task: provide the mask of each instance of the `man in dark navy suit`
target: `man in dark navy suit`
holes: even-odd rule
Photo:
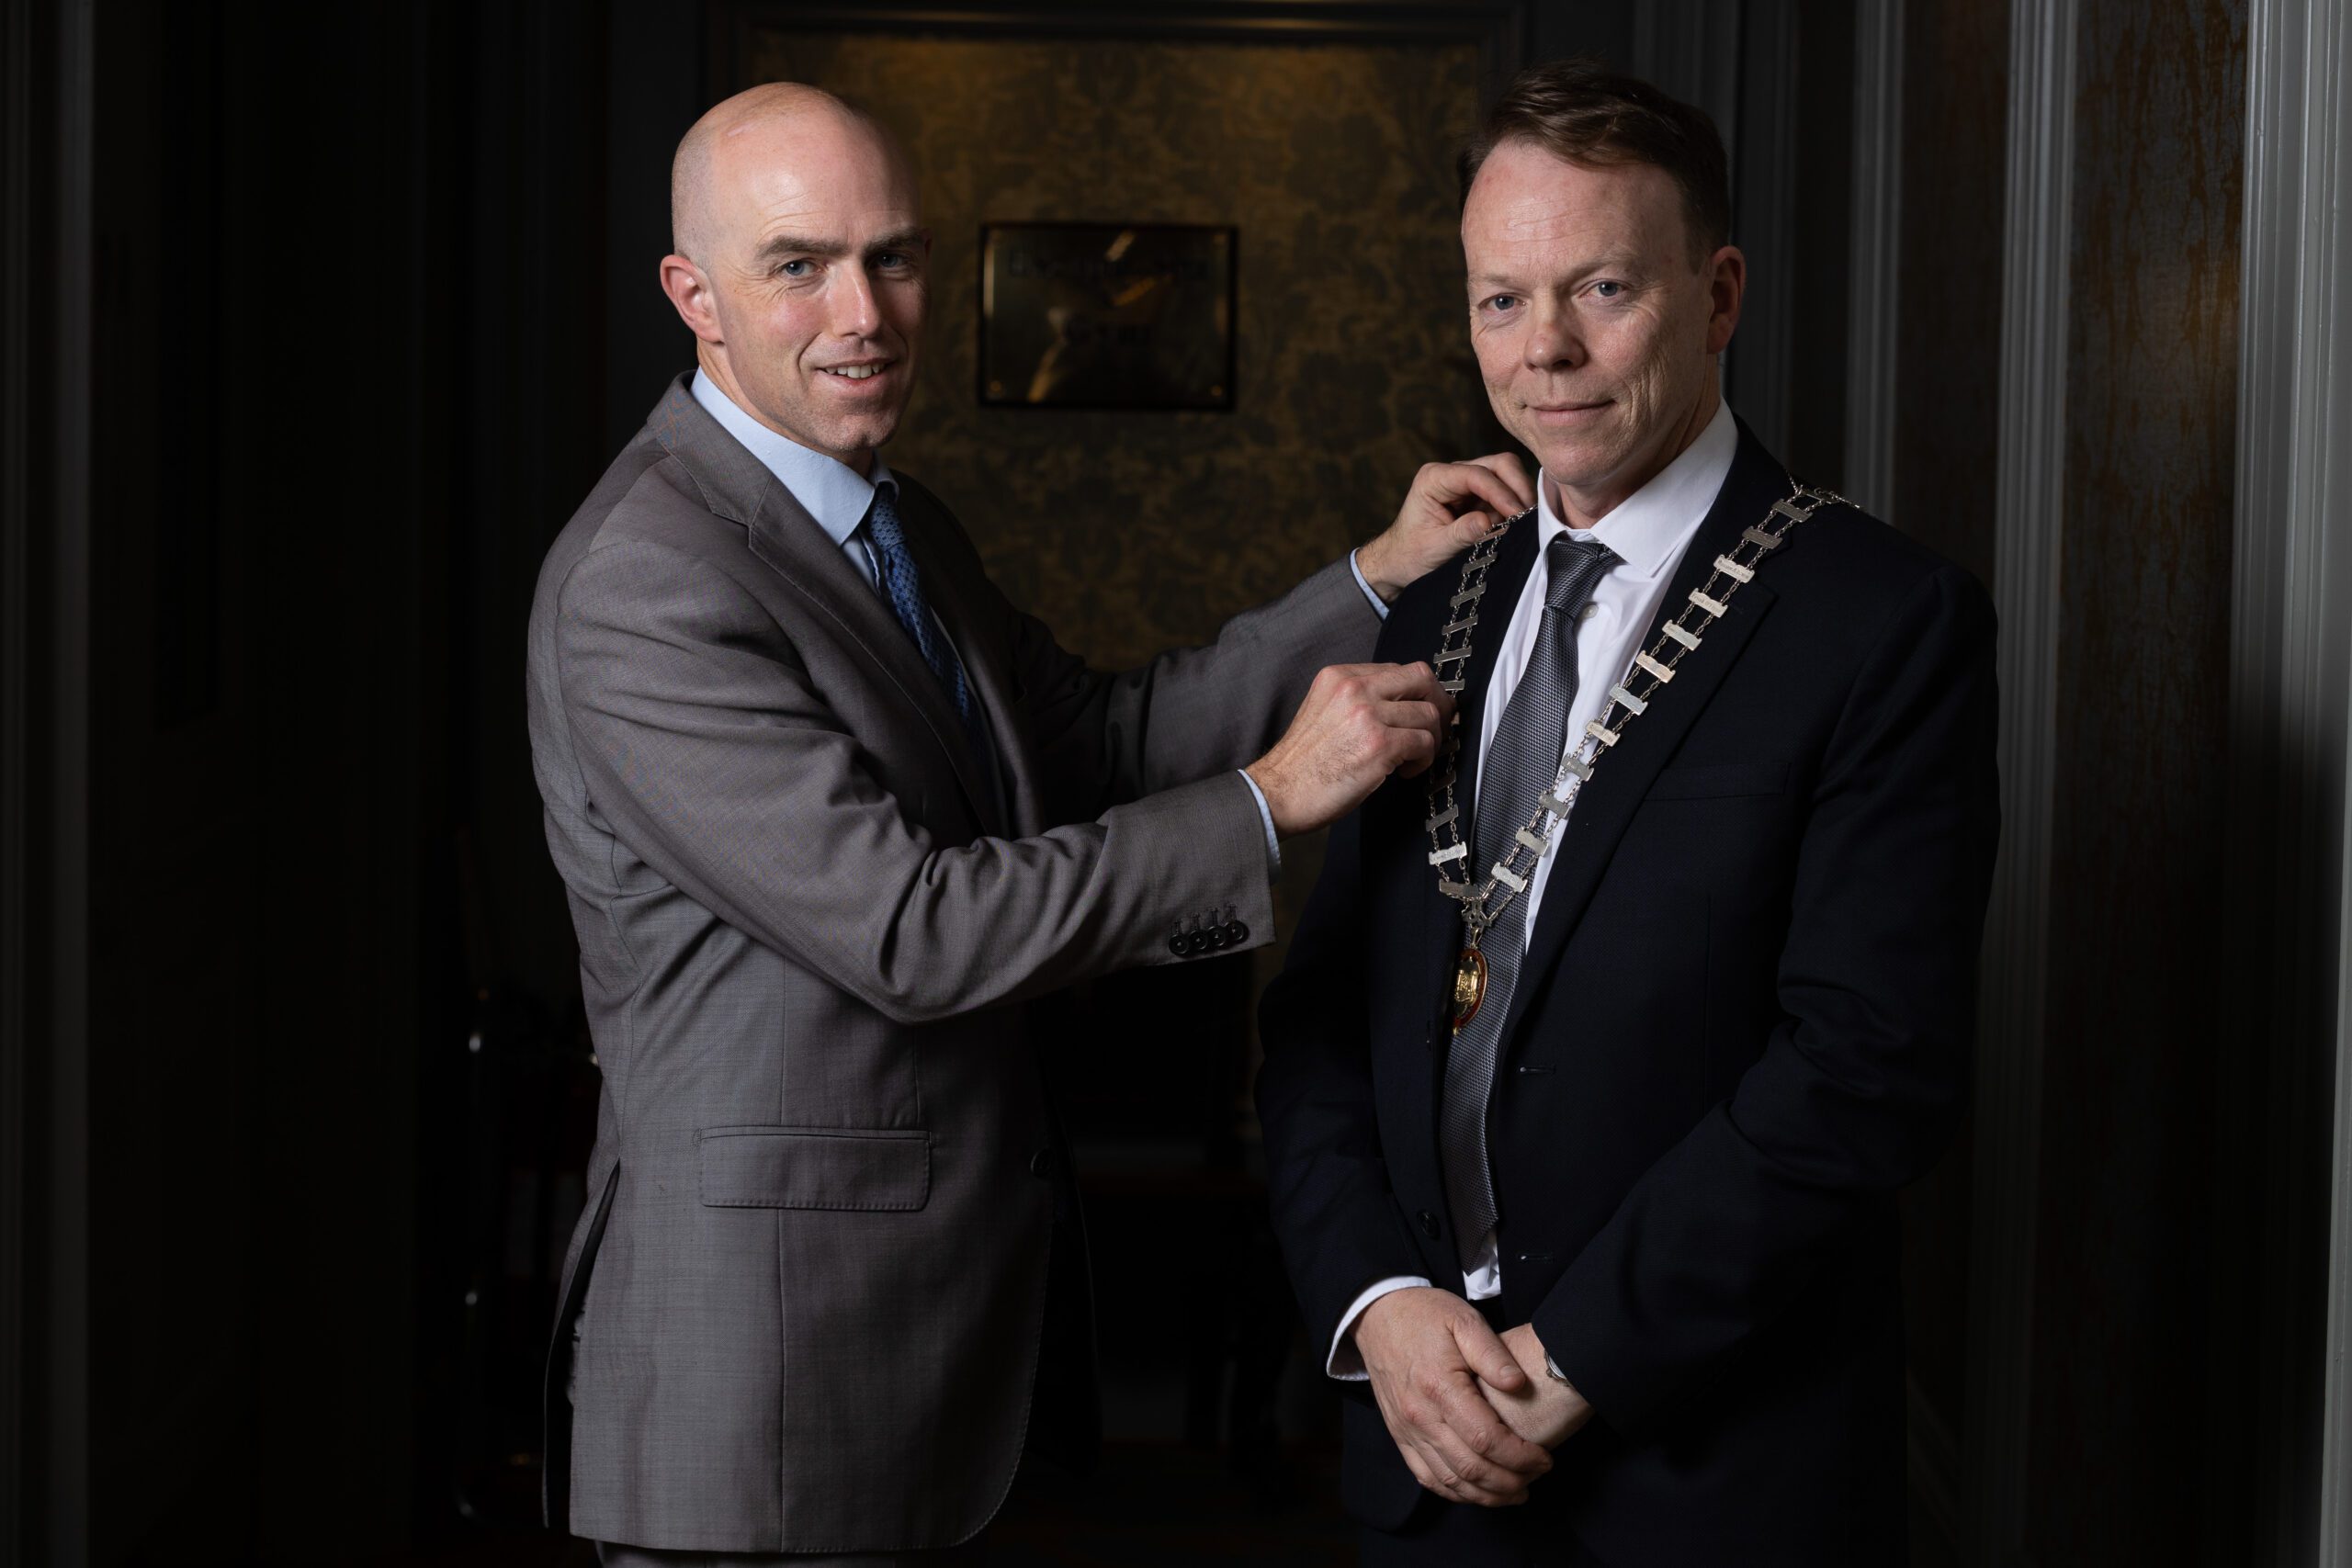
[[[1964,1095],[1978,944],[1996,837],[1992,609],[1971,577],[1835,496],[1798,484],[1722,402],[1718,360],[1736,328],[1744,283],[1719,137],[1700,111],[1575,61],[1522,75],[1464,157],[1470,330],[1496,413],[1542,462],[1538,507],[1401,597],[1382,629],[1379,660],[1427,660],[1459,690],[1454,753],[1423,777],[1394,777],[1339,827],[1284,974],[1265,999],[1260,1089],[1276,1224],[1318,1350],[1348,1388],[1344,1494],[1365,1529],[1365,1562],[1609,1564],[1612,1568],[1900,1563],[1905,1552],[1897,1192],[1940,1152]]]

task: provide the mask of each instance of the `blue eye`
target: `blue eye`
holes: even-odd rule
[[[1487,301],[1487,308],[1496,310],[1507,310],[1518,302],[1517,297],[1505,294],[1492,297]]]
[[[1604,280],[1594,284],[1594,291],[1600,298],[1607,299],[1615,299],[1623,292],[1623,285],[1611,280]]]
[[[790,277],[797,278],[808,276],[807,269],[813,267],[813,263],[804,258],[797,258],[782,263],[777,269],[781,275]]]

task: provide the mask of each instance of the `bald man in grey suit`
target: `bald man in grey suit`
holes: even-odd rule
[[[1532,494],[1513,459],[1425,468],[1397,520],[1377,538],[1197,649],[1114,678],[1092,672],[999,593],[947,508],[879,457],[913,385],[929,252],[904,157],[868,119],[812,89],[771,85],[727,101],[678,150],[664,290],[698,341],[698,370],[673,386],[553,546],[542,573],[529,634],[529,720],[551,852],[568,886],[604,1082],[586,1211],[570,1246],[549,1378],[549,1518],[597,1541],[604,1562],[929,1562],[965,1554],[1005,1495],[1030,1427],[1051,1257],[1072,1241],[1055,1213],[1070,1206],[1023,1004],[1073,981],[1265,943],[1278,838],[1336,819],[1394,770],[1427,764],[1451,707],[1425,668],[1364,665],[1386,601]]]

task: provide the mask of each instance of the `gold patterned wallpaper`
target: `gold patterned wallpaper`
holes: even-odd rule
[[[913,152],[933,240],[932,318],[914,403],[888,459],[927,483],[959,513],[1002,587],[1101,668],[1118,668],[1209,637],[1227,614],[1273,596],[1386,524],[1419,463],[1498,447],[1467,344],[1452,156],[1477,113],[1477,58],[1472,46],[1221,43],[797,32],[777,27],[751,32],[743,80],[805,80],[857,100],[889,124]],[[1024,220],[1231,224],[1238,229],[1237,401],[1231,412],[982,408],[975,389],[979,225]]]

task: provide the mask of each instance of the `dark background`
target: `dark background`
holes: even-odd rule
[[[916,150],[942,284],[916,405],[890,457],[955,503],[1007,590],[1106,666],[1193,639],[1380,527],[1418,463],[1495,446],[1460,323],[1450,147],[1519,64],[1587,49],[1705,106],[1727,131],[1753,288],[1727,373],[1731,402],[1804,477],[1845,484],[1858,0],[932,5],[356,4],[335,8],[10,0],[6,14],[6,533],[0,564],[0,996],[5,1343],[0,1564],[569,1562],[556,1538],[534,1535],[537,1362],[596,1093],[562,897],[545,854],[522,723],[522,626],[542,550],[692,348],[657,288],[671,148],[708,102],[775,73],[857,92]],[[2068,316],[2057,707],[2038,1161],[1972,1131],[1908,1201],[1914,1491],[1920,1562],[1971,1562],[1988,1461],[1978,1392],[2030,1363],[2026,1542],[2044,1564],[2224,1562],[2309,1529],[2315,1392],[2282,1349],[2312,1343],[2325,1168],[2301,1158],[2326,1098],[2213,962],[2230,805],[2211,739],[2227,728],[2245,0],[2080,0]],[[1247,1091],[1262,954],[1091,987],[1071,999],[1058,1050],[1100,1272],[1110,1456],[1097,1488],[1029,1477],[1002,1533],[1038,1562],[1339,1561],[1329,1404],[1260,1220]],[[1881,510],[1993,582],[2010,7],[2005,0],[1907,0],[1892,484]],[[1230,413],[982,409],[967,276],[983,220],[1232,222],[1240,230],[1237,400]],[[2018,1204],[2033,1214],[2030,1347],[1984,1337],[1980,1261]],[[1317,856],[1290,852],[1282,907],[1295,912]]]

